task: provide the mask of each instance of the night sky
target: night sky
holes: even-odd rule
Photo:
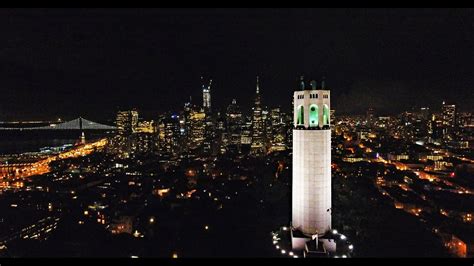
[[[213,77],[212,100],[213,107],[226,107],[234,97],[244,109],[250,108],[255,88],[255,76],[260,74],[263,103],[270,106],[280,105],[289,111],[297,77],[303,74],[309,79],[321,79],[324,75],[332,93],[332,107],[339,113],[364,113],[368,107],[373,107],[381,114],[393,114],[413,107],[428,106],[438,108],[443,100],[457,103],[461,110],[473,111],[474,93],[474,9],[413,9],[197,9],[46,9],[20,10],[2,9],[0,13],[0,120],[19,118],[73,118],[81,115],[96,120],[112,118],[117,109],[135,107],[147,115],[169,110],[179,110],[191,95],[194,103],[202,103],[200,76]]]

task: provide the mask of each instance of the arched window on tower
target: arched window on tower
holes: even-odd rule
[[[311,104],[313,105],[310,105],[310,112],[309,116],[310,122],[309,120],[310,127],[317,127],[319,123],[318,108],[319,107],[315,104]]]
[[[297,109],[297,125],[304,125],[304,107],[300,105]]]
[[[323,126],[329,126],[329,109],[328,105],[324,104],[323,109]]]

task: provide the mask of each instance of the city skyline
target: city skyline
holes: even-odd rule
[[[473,78],[465,72],[472,68],[471,24],[465,23],[472,14],[472,9],[463,10],[317,9],[206,9],[202,10],[184,9],[109,9],[57,9],[34,9],[30,10],[4,9],[2,13],[4,34],[3,59],[0,74],[0,91],[9,101],[0,106],[1,119],[26,119],[32,116],[39,116],[35,110],[39,108],[43,110],[41,115],[50,117],[94,114],[99,119],[109,118],[120,108],[128,109],[135,107],[148,112],[161,112],[179,107],[191,97],[199,100],[200,76],[213,78],[213,99],[215,108],[225,108],[234,97],[244,109],[251,107],[250,96],[254,88],[254,76],[261,76],[262,96],[268,100],[265,104],[291,110],[290,106],[281,100],[289,96],[297,78],[302,74],[316,78],[325,77],[335,96],[333,106],[341,113],[363,113],[369,106],[381,113],[392,114],[414,107],[437,106],[441,100],[454,103],[470,112]]]
[[[214,258],[256,257],[301,259],[322,258],[376,258],[413,257],[474,258],[474,100],[473,51],[474,9],[215,9],[0,9],[0,96],[4,99],[0,105],[0,259],[29,257]]]
[[[21,115],[9,115],[8,111],[3,114],[3,121],[0,117],[0,122],[39,122],[43,121],[58,122],[83,116],[91,117],[95,120],[113,122],[115,113],[124,110],[134,110],[139,111],[141,115],[140,119],[152,119],[158,115],[169,113],[177,114],[181,110],[183,106],[190,103],[194,105],[203,105],[203,109],[210,113],[210,109],[204,106],[204,102],[212,103],[212,105],[217,105],[213,111],[217,113],[221,112],[225,112],[228,105],[235,101],[239,105],[244,107],[242,111],[247,115],[253,113],[253,101],[248,100],[251,97],[245,97],[247,100],[240,101],[235,97],[230,96],[231,100],[228,102],[219,102],[214,99],[207,98],[204,100],[205,95],[211,95],[210,89],[211,83],[205,86],[202,82],[202,75],[201,77],[201,87],[196,87],[196,97],[190,96],[177,105],[173,106],[169,109],[148,109],[140,108],[139,105],[131,104],[120,106],[116,106],[100,114],[90,112],[90,110],[84,110],[80,113],[74,112],[66,112],[51,114],[38,113],[30,114],[26,113]],[[357,112],[343,112],[338,115],[366,115],[368,110],[370,110],[380,116],[390,116],[400,114],[404,112],[416,112],[420,109],[427,108],[433,113],[442,113],[444,104],[456,106],[460,112],[469,112],[471,105],[466,106],[460,105],[455,101],[447,101],[443,98],[432,104],[424,104],[420,101],[416,105],[395,111],[389,111],[385,108],[377,109],[371,105],[360,107]],[[261,107],[268,108],[280,108],[286,112],[290,111],[292,107],[291,104],[275,105],[268,104],[264,101]],[[292,88],[298,88],[299,78],[304,76],[301,75],[296,78]],[[315,82],[321,84],[326,82],[325,77]],[[380,105],[386,102],[379,102]],[[330,109],[334,111],[337,109]]]
[[[115,128],[81,118],[69,121],[50,123],[5,123],[1,129],[0,172],[4,203],[0,204],[9,229],[0,236],[0,256],[41,256],[66,243],[76,243],[53,256],[92,256],[174,257],[215,256],[214,249],[224,252],[225,248],[215,246],[215,241],[226,234],[212,235],[213,230],[226,232],[230,223],[242,224],[240,219],[224,218],[218,222],[208,218],[237,212],[253,221],[249,230],[262,236],[255,238],[256,247],[248,249],[245,256],[292,257],[324,257],[383,256],[391,253],[390,245],[406,245],[405,241],[393,236],[377,251],[365,240],[376,237],[382,230],[375,225],[367,227],[359,222],[367,218],[375,223],[386,222],[398,231],[416,235],[426,247],[422,254],[445,257],[472,257],[472,210],[470,203],[474,194],[469,176],[472,171],[472,113],[458,112],[457,106],[443,102],[438,113],[425,108],[392,116],[380,116],[370,107],[364,115],[334,115],[330,102],[330,87],[323,82],[310,81],[301,76],[294,89],[293,112],[284,112],[277,107],[263,108],[259,78],[256,79],[253,113],[244,115],[234,100],[223,113],[211,111],[212,102],[205,100],[196,104],[186,102],[180,111],[161,114],[151,120],[143,119],[138,110],[121,110],[116,113]],[[71,230],[101,231],[101,241],[111,247],[94,250],[87,247],[91,240],[77,235],[70,235]],[[35,221],[33,216],[21,224],[11,223],[8,212],[45,217]],[[193,241],[206,242],[198,249],[195,245],[188,246],[179,240],[187,234],[200,237]],[[37,255],[25,254],[23,250],[28,245],[46,245],[44,249],[37,247]],[[129,251],[117,249],[121,237],[131,245]],[[20,146],[15,152],[4,150],[5,142]],[[206,99],[212,99],[212,91],[206,85],[202,91]],[[173,237],[161,242],[164,231],[169,231]],[[191,214],[200,218],[182,219],[175,216]],[[401,248],[401,256],[412,253],[412,248]],[[32,138],[39,146],[33,149],[27,145]],[[185,225],[185,231],[174,227],[175,222]],[[159,246],[152,252],[148,240]],[[174,210],[177,205],[186,208],[184,212]],[[379,216],[369,217],[373,207]],[[356,205],[365,198],[375,200]],[[271,253],[270,240],[277,251]],[[76,245],[86,245],[79,252]],[[408,228],[403,227],[405,223],[413,223]],[[21,192],[31,195],[24,199]],[[356,184],[361,179],[368,183]],[[395,221],[386,221],[391,215]],[[237,256],[231,252],[225,256]]]

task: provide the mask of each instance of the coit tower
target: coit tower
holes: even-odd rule
[[[298,87],[294,94],[294,117],[293,140],[293,169],[292,192],[292,227],[307,236],[323,235],[326,231],[331,229],[331,140],[330,117],[330,91],[324,88],[324,80],[320,89],[317,89],[315,80],[311,82],[310,86],[306,87],[302,77]]]

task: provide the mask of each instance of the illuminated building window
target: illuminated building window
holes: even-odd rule
[[[310,120],[310,127],[316,127],[318,126],[319,118],[318,113],[318,109],[317,105],[314,104],[310,106],[310,112],[309,116]]]
[[[329,125],[329,107],[325,104],[323,107],[323,126]]]
[[[297,124],[300,125],[304,125],[304,108],[303,106],[299,106],[297,110],[298,110]]]

